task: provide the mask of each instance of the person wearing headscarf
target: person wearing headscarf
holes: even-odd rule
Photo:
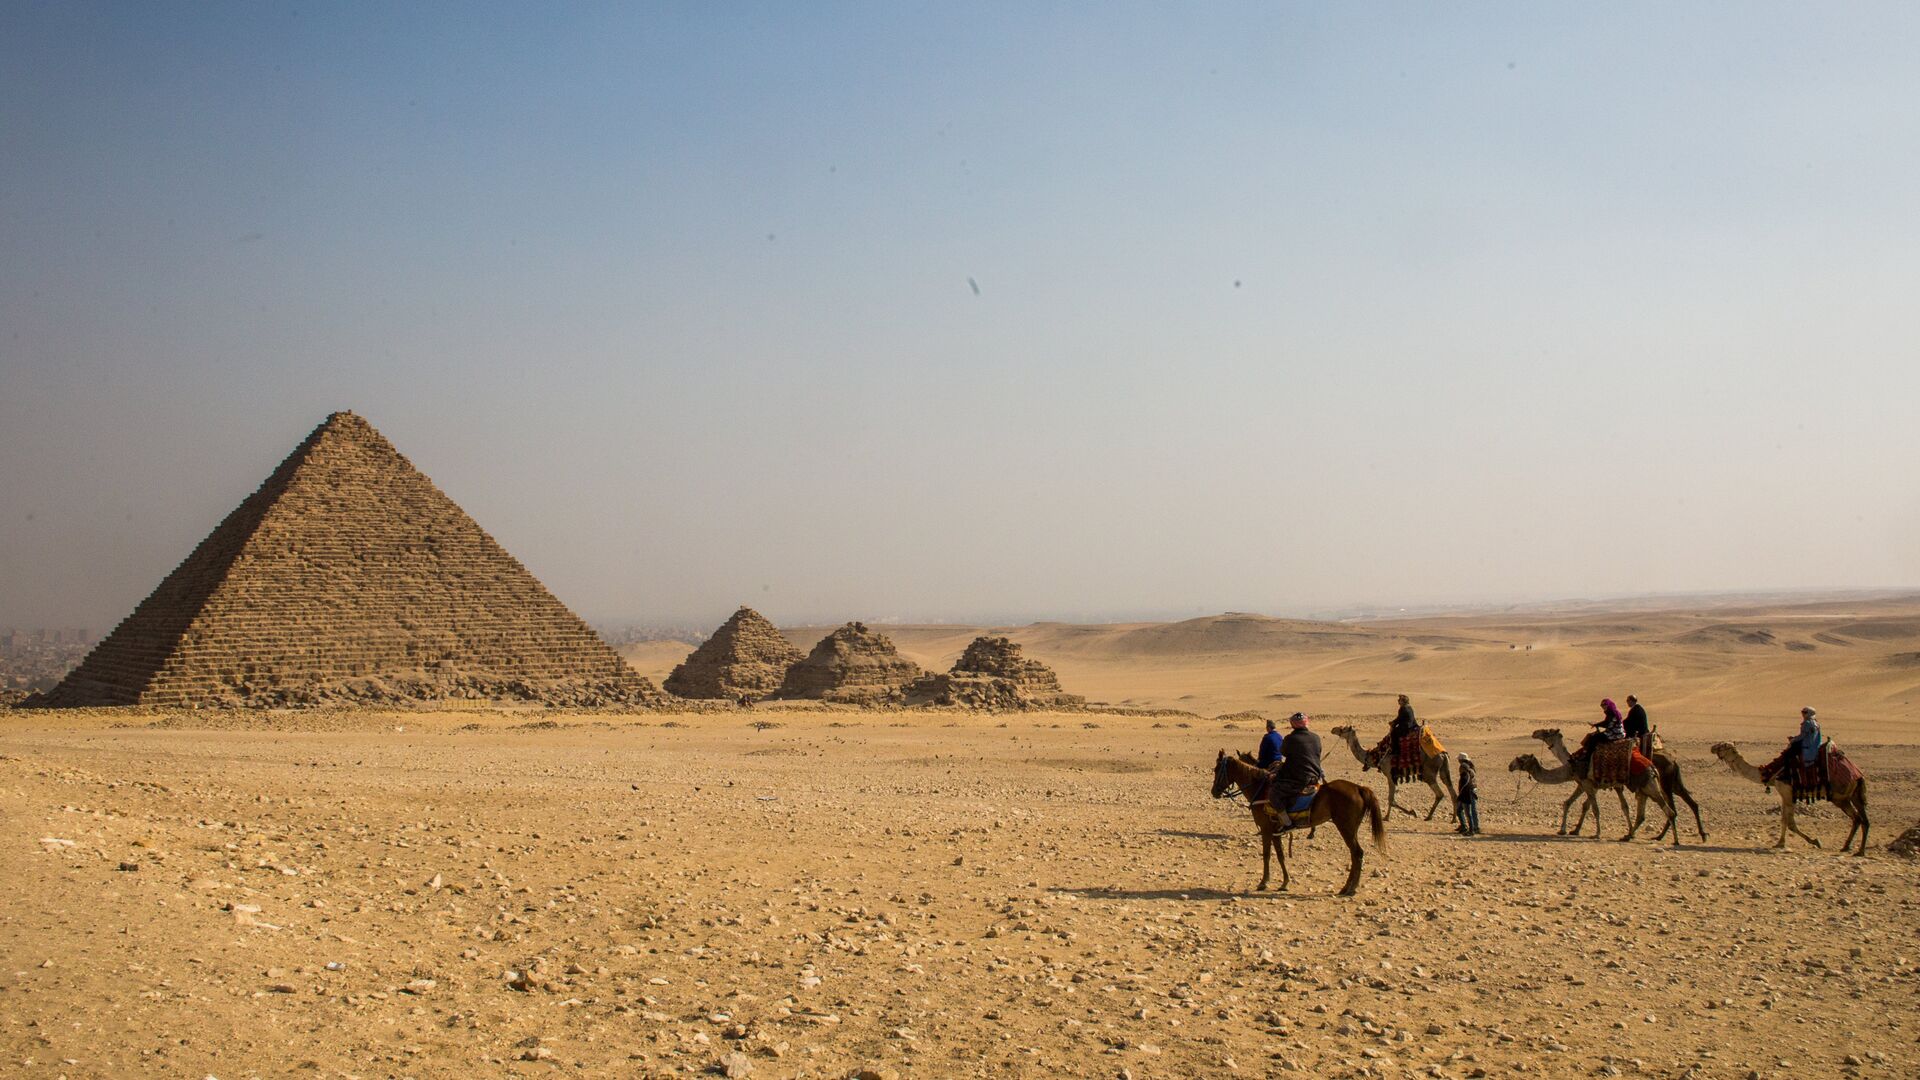
[[[1592,723],[1593,730],[1583,740],[1580,753],[1587,754],[1599,743],[1615,741],[1626,737],[1623,718],[1616,704],[1610,698],[1602,700],[1603,718]]]
[[[1798,734],[1793,741],[1798,747],[1803,764],[1811,765],[1817,758],[1822,739],[1816,712],[1812,707],[1804,707],[1801,711],[1802,720]]]
[[[1309,788],[1322,782],[1324,774],[1321,764],[1321,745],[1317,734],[1310,730],[1310,719],[1302,712],[1295,712],[1289,719],[1290,730],[1281,743],[1281,761],[1268,794],[1271,807],[1278,817],[1279,828],[1283,830],[1292,827],[1292,820],[1287,808],[1295,799]]]

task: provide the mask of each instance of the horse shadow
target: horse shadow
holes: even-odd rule
[[[1175,838],[1215,841],[1228,841],[1238,839],[1244,839],[1244,835],[1237,836],[1224,833],[1192,831],[1161,828],[1156,830],[1157,835]]]

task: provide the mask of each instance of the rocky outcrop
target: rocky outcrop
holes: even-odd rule
[[[666,678],[663,686],[668,692],[684,698],[740,700],[756,700],[780,690],[788,669],[804,657],[767,619],[749,607],[742,606]]]
[[[473,698],[569,705],[629,705],[655,702],[661,695],[361,417],[343,411],[329,417],[55,688],[33,703],[50,706],[178,705],[296,705]]]
[[[857,621],[840,627],[817,643],[807,656],[788,668],[777,696],[783,698],[812,699],[844,704],[873,705],[896,703],[904,700],[906,688],[925,673],[919,666],[899,655],[890,639]]]
[[[909,703],[1002,711],[1075,708],[1084,705],[1084,698],[1063,693],[1057,676],[1046,664],[1024,657],[1021,646],[1004,637],[982,636],[972,641],[948,673],[925,675],[907,689]]]

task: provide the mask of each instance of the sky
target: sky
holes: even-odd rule
[[[1920,585],[1920,242],[1920,8],[1896,4],[394,4],[22,3],[0,4],[0,625],[111,627],[332,410],[363,414],[568,604],[591,621],[707,625],[747,602],[781,622],[1086,620],[1713,590]]]

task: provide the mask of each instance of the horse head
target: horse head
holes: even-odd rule
[[[1230,766],[1231,759],[1227,751],[1222,748],[1216,761],[1211,792],[1213,798],[1217,799],[1225,797],[1234,783],[1232,772]]]

